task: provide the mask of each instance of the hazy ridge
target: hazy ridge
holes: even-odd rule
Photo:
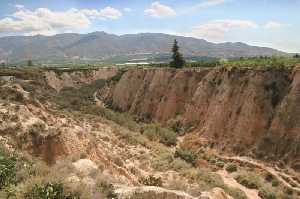
[[[284,55],[285,53],[271,48],[252,46],[240,42],[234,43],[229,42],[217,44],[200,39],[157,33],[126,34],[120,36],[103,32],[95,32],[87,34],[76,34],[72,33],[60,34],[52,36],[42,36],[40,35],[27,37],[25,36],[18,36],[4,37],[0,38],[0,61],[7,61],[14,63],[29,60],[27,59],[38,60],[42,62],[51,61],[55,61],[59,63],[62,60],[84,60],[88,61],[99,60],[103,60],[118,56],[130,56],[130,58],[136,58],[165,55],[170,52],[171,45],[174,39],[178,40],[182,51],[185,56],[204,57],[216,57],[223,58],[246,57],[261,56]]]

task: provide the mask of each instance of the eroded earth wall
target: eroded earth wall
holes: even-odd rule
[[[131,69],[124,73],[121,79],[110,89],[107,100],[113,108],[133,114],[143,119],[167,123],[170,119],[179,118],[182,124],[194,127],[193,132],[209,139],[211,143],[221,149],[232,151],[240,154],[251,151],[262,157],[289,159],[295,161],[300,157],[300,71],[297,67],[292,70],[264,69],[266,70],[240,69],[188,69],[184,70],[162,69]]]

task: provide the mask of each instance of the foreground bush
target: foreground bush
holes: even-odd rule
[[[25,199],[79,199],[80,197],[76,194],[68,194],[64,193],[64,188],[62,184],[58,183],[48,183],[44,185],[35,185],[31,190],[31,191],[25,194]]]
[[[8,155],[5,151],[5,150],[0,148],[0,190],[1,190],[5,187],[10,185],[16,183],[16,164],[17,162],[15,157],[13,156]]]
[[[150,176],[143,178],[140,179],[139,182],[144,185],[149,186],[156,186],[161,187],[162,185],[162,181],[160,177],[156,177],[151,175]]]

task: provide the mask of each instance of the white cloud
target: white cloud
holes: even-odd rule
[[[227,2],[234,1],[232,0],[203,0],[203,1],[197,4],[193,5],[193,6],[181,11],[182,14],[188,14],[192,12],[194,12],[200,10],[207,9],[207,8],[216,6],[221,5]]]
[[[223,41],[225,36],[228,31],[235,29],[240,29],[257,28],[258,26],[255,22],[246,20],[216,20],[197,26],[193,27],[192,32],[188,35],[195,37],[206,39],[210,41],[213,41],[218,42]]]
[[[25,6],[20,4],[16,4],[15,6],[17,9],[21,9],[25,8]]]
[[[194,7],[198,8],[206,8],[219,5],[225,3],[225,0],[207,0],[205,1],[204,1]]]
[[[289,24],[285,24],[280,22],[274,21],[270,21],[266,23],[264,27],[267,29],[279,29],[284,27],[289,26]]]
[[[157,18],[171,17],[176,16],[176,12],[172,8],[162,4],[158,1],[151,4],[150,8],[149,8],[144,11],[147,15]]]
[[[5,34],[17,34],[32,35],[37,34],[52,35],[58,33],[64,32],[68,30],[72,30],[88,28],[92,24],[91,19],[99,18],[104,19],[116,19],[122,16],[122,14],[119,10],[109,7],[107,7],[101,10],[93,10],[83,9],[85,10],[70,9],[63,12],[52,11],[46,8],[39,8],[32,11],[20,5],[17,5],[17,11],[9,17],[4,18],[0,20],[0,33]]]
[[[106,7],[106,8],[99,10],[99,11],[95,9],[86,9],[80,10],[80,12],[93,19],[97,18],[108,19],[117,19],[121,17],[122,16],[122,12],[114,8],[110,7]]]
[[[132,9],[130,8],[124,8],[124,11],[127,12],[132,12]]]

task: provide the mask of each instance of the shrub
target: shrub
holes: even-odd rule
[[[35,123],[31,126],[30,127],[28,131],[32,138],[32,142],[35,147],[39,146],[42,142],[44,132],[45,134],[46,128],[45,124],[41,122],[36,122],[38,123]]]
[[[79,199],[80,197],[76,194],[70,193],[72,194],[67,194],[64,192],[64,188],[62,184],[60,183],[48,183],[44,185],[34,185],[34,186],[31,190],[31,191],[25,194],[25,199]]]
[[[271,181],[271,183],[273,187],[277,187],[279,184],[278,180],[274,179]]]
[[[126,71],[127,70],[119,70],[118,73],[109,80],[107,81],[118,82],[119,82]]]
[[[197,179],[198,183],[202,186],[206,186],[208,190],[214,188],[214,187],[218,187],[223,188],[225,186],[222,177],[218,174],[205,169],[200,169],[202,170],[198,170],[197,175]]]
[[[169,153],[161,153],[160,152],[159,157],[158,157],[153,160],[151,164],[153,168],[160,171],[164,171],[169,169],[174,159],[173,156],[173,154]]]
[[[159,139],[159,126],[156,124],[152,124],[150,125],[146,125],[143,130],[143,133],[149,140],[154,141]]]
[[[110,199],[115,198],[117,198],[117,196],[114,191],[113,185],[111,183],[111,179],[109,177],[100,175],[100,176],[97,177],[97,183],[96,181],[97,186],[101,192],[102,193],[106,196],[106,198]]]
[[[271,181],[274,180],[274,178],[272,174],[267,172],[265,175],[265,180],[269,182],[273,182]]]
[[[174,155],[175,158],[179,157],[180,158],[193,165],[194,167],[196,164],[196,159],[197,159],[196,155],[192,152],[188,150],[180,149],[182,148],[177,148]]]
[[[225,186],[224,189],[224,191],[234,198],[235,199],[248,199],[247,195],[241,190],[237,188],[233,188]]]
[[[181,134],[183,130],[183,127],[181,123],[180,118],[175,118],[177,119],[170,119],[168,122],[168,126],[175,132],[179,134]]]
[[[176,145],[177,140],[177,136],[176,133],[166,128],[164,128],[157,124],[150,124],[152,125],[147,125],[144,127],[144,131],[143,133],[149,140],[154,141],[159,141],[163,144],[167,146],[172,146]]]
[[[259,189],[259,191],[258,195],[263,199],[277,199],[276,194],[275,192],[270,189],[266,187],[263,187]]]
[[[16,183],[16,163],[17,165],[16,157],[9,155],[5,151],[5,150],[0,148],[0,190],[8,185]]]
[[[216,164],[216,166],[220,167],[218,168],[223,168],[224,166],[224,162],[222,161],[217,161]]]
[[[283,190],[283,192],[289,195],[293,195],[293,190],[292,189],[288,187],[284,187]]]
[[[161,135],[160,142],[165,145],[168,146],[175,146],[177,141],[177,137],[175,133],[170,131],[163,131]]]
[[[237,171],[237,167],[236,164],[231,163],[225,166],[227,167],[225,168],[227,172],[228,171],[229,173],[236,172]]]
[[[191,165],[185,161],[181,159],[177,158],[171,163],[170,167],[171,165],[171,168],[175,170],[176,171],[185,170],[191,168]]]
[[[211,164],[216,164],[217,162],[218,161],[214,158],[210,158],[209,161]]]
[[[158,187],[162,186],[162,181],[160,177],[156,177],[151,175],[150,176],[143,178],[140,179],[139,182],[144,185],[149,186],[158,186]]]
[[[261,181],[260,177],[253,173],[247,172],[243,172],[241,173],[235,178],[237,181],[238,182],[242,185],[250,189],[258,189],[261,185],[262,184]]]

